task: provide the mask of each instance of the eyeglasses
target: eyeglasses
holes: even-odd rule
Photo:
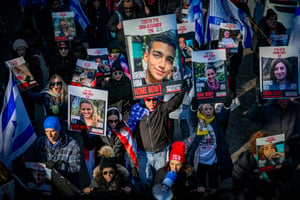
[[[112,75],[122,75],[123,73],[124,72],[116,71],[112,73],[114,74]]]
[[[50,86],[55,86],[56,85],[61,86],[62,85],[62,81],[58,81],[60,82],[50,82]]]
[[[112,123],[116,123],[120,120],[118,119],[116,120],[108,120],[109,123],[114,124]]]
[[[61,24],[60,27],[68,27],[68,24]]]
[[[133,7],[124,7],[125,10],[133,10]]]
[[[115,171],[103,171],[103,175],[108,175],[106,174],[114,175],[115,173]]]
[[[59,50],[67,50],[69,48],[65,47],[60,47]]]
[[[153,101],[158,101],[158,98],[150,98],[148,99],[144,99],[148,102]]]

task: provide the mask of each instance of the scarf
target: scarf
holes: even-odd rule
[[[214,116],[209,119],[208,119],[202,114],[198,111],[197,116],[199,120],[198,119],[197,131],[197,135],[206,135],[210,132],[209,131],[207,127],[207,125],[211,123],[214,120],[215,116]]]
[[[213,90],[217,90],[219,87],[219,81],[218,80],[214,81],[216,82],[215,86],[211,85],[207,80],[207,82],[209,89]]]

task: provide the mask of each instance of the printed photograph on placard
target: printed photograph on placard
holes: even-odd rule
[[[195,23],[189,22],[190,23],[185,23],[177,24],[178,31],[179,37],[179,45],[181,53],[182,61],[183,61],[184,65],[191,67],[191,53],[193,50],[195,43]]]
[[[225,48],[227,53],[237,53],[238,51],[238,46],[240,37],[241,39],[240,27],[238,24],[228,23],[222,23],[220,24],[219,37],[219,48]]]
[[[272,42],[271,46],[287,46],[288,44],[288,34],[281,34],[279,35],[272,35],[270,36],[272,40]]]
[[[198,101],[202,103],[209,102],[223,102],[228,94],[227,78],[226,74],[227,72],[225,63],[226,59],[226,54],[225,49],[219,49],[215,50],[193,51],[192,54],[192,67],[194,76],[195,86],[195,90],[197,97]]]
[[[73,40],[76,35],[75,23],[74,18],[74,12],[72,11],[68,11],[70,12],[52,12],[52,18],[54,29],[55,42],[56,41],[69,41]]]
[[[24,91],[33,87],[37,86],[38,84],[29,70],[24,59],[24,57],[20,57],[13,59],[5,62],[6,64],[13,74],[13,76],[17,84],[17,86],[20,91]]]
[[[77,58],[76,67],[72,78],[71,85],[82,86],[91,87],[95,87],[96,83],[95,73],[98,68],[98,63],[84,60],[78,59]]]
[[[93,48],[91,49],[87,49],[88,56],[88,60],[94,62],[98,63],[98,66],[95,75],[97,77],[110,77],[111,75],[110,62],[109,64],[108,49],[106,48]]]
[[[46,168],[46,167],[44,163],[30,162],[25,162],[25,165],[26,169],[24,173],[25,181],[26,179],[26,184],[29,190],[38,193],[45,195],[51,195],[52,193],[51,173],[51,169]]]
[[[285,142],[285,135],[283,134],[277,134],[279,135],[270,136],[256,139],[257,154],[256,157],[258,164],[258,171],[260,172],[276,170],[281,168],[283,163],[285,160],[285,150],[284,152],[285,146],[284,148]]]
[[[287,98],[296,97],[298,94],[298,52],[294,50],[294,48],[290,46],[279,46],[277,47],[260,47],[260,80],[260,84],[262,93],[264,98],[268,99],[279,98]]]
[[[180,55],[176,19],[175,14],[159,16],[123,21],[126,40],[127,50],[130,67],[133,93],[135,99],[161,95],[179,92],[181,88],[182,78],[182,65]]]
[[[68,124],[69,130],[79,131],[79,132],[83,129],[89,129],[90,133],[95,134],[101,135],[105,135],[106,125],[106,116],[108,92],[104,90],[93,89],[91,88],[81,87],[69,85],[68,88]]]

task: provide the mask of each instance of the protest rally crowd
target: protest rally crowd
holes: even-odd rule
[[[275,10],[269,9],[264,13],[259,11],[254,15],[247,6],[251,0],[180,0],[174,1],[152,0],[45,0],[41,1],[21,1],[23,12],[22,22],[11,43],[11,58],[6,61],[5,79],[2,83],[7,90],[1,94],[0,179],[0,187],[14,179],[14,199],[45,199],[167,199],[292,199],[300,195],[300,104],[298,82],[299,42],[294,42],[295,47],[290,44],[292,32],[281,22]],[[260,127],[231,155],[229,143],[225,137],[232,111],[241,104],[237,88],[238,72],[243,59],[243,51],[249,47],[253,52],[253,64],[250,68],[256,77],[255,89],[256,98],[242,115]],[[197,25],[202,20],[202,34],[208,25],[205,20],[210,17],[210,8],[220,4],[239,10],[250,22],[241,26],[227,20],[221,25],[218,36],[205,43]],[[197,26],[192,37],[170,31],[172,16],[176,27],[191,22]],[[256,0],[256,8],[264,7],[265,1]],[[200,18],[189,16],[198,9]],[[9,192],[3,192],[2,199],[9,198]],[[135,32],[135,27],[140,28],[139,32]],[[150,32],[142,32],[144,28]],[[153,31],[158,34],[151,36]],[[13,143],[8,137],[14,138]]]

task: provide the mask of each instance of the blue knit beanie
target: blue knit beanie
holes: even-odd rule
[[[60,123],[57,117],[53,116],[49,116],[45,119],[44,124],[44,129],[51,128],[55,130],[60,131],[61,129]]]

